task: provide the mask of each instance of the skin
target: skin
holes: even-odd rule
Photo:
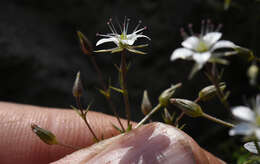
[[[160,123],[151,123],[143,126],[128,133],[119,135],[115,137],[118,133],[111,125],[111,122],[118,126],[116,119],[111,116],[90,111],[87,116],[90,124],[98,137],[103,136],[110,139],[101,141],[97,144],[93,144],[93,138],[83,121],[79,117],[74,111],[50,108],[45,108],[27,105],[23,105],[10,103],[0,102],[0,150],[0,163],[9,164],[17,163],[22,164],[42,164],[54,162],[53,164],[89,163],[93,164],[98,163],[117,163],[121,164],[130,163],[137,163],[139,162],[153,164],[171,163],[180,164],[218,164],[225,163],[203,149],[190,137],[183,132],[171,126]],[[31,130],[30,123],[34,123],[45,129],[52,131],[55,134],[58,141],[81,148],[83,148],[76,151],[71,149],[55,145],[48,145],[42,142]],[[123,123],[126,127],[126,122],[124,119]]]

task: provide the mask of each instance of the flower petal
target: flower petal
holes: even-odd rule
[[[196,50],[200,41],[198,37],[192,36],[190,37],[189,37],[181,43],[183,47],[194,50]]]
[[[255,129],[255,128],[252,124],[246,123],[241,123],[237,125],[229,131],[229,135],[231,136],[238,135],[245,135],[247,136],[253,134],[253,133]]]
[[[114,42],[117,46],[118,44],[119,43],[117,38],[113,37],[109,37],[111,38],[104,38],[99,40],[96,44],[97,47],[99,45],[107,42]]]
[[[175,60],[180,58],[182,59],[186,59],[192,56],[193,54],[194,53],[190,50],[185,48],[179,48],[175,50],[172,54],[170,58],[170,60],[174,61]]]
[[[252,122],[255,120],[255,113],[249,108],[245,106],[238,106],[233,108],[232,109],[232,114],[236,117],[240,119],[245,121]]]
[[[209,52],[206,52],[202,53],[194,53],[192,57],[195,61],[197,63],[200,65],[201,65],[201,67],[210,59],[211,55],[211,53]]]
[[[250,152],[256,154],[258,154],[257,148],[256,147],[254,143],[255,142],[248,142],[244,144],[244,148],[248,150]],[[260,142],[258,142],[258,145],[260,145]]]
[[[127,39],[126,40],[122,40],[123,43],[129,45],[133,45],[135,41],[139,38],[145,38],[149,40],[152,40],[147,36],[139,34],[138,35],[134,33],[133,34],[129,34],[127,35]]]
[[[233,42],[225,40],[221,40],[219,41],[213,45],[213,48],[212,46],[211,51],[213,51],[217,49],[224,48],[236,48],[237,47]]]
[[[204,37],[203,35],[203,39],[208,46],[209,47],[210,47],[214,44],[221,38],[222,34],[219,32],[209,32],[211,33],[207,33]]]

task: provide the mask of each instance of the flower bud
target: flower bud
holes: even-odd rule
[[[51,145],[58,144],[58,143],[54,134],[53,133],[42,128],[41,128],[35,124],[32,123],[31,126],[33,132],[45,143]]]
[[[148,97],[148,93],[146,89],[143,94],[142,104],[141,105],[141,109],[143,114],[146,115],[152,110],[152,106]]]
[[[251,85],[255,85],[257,81],[257,75],[258,77],[259,70],[258,66],[256,64],[252,64],[248,69],[247,75],[248,75],[250,82]]]
[[[200,106],[197,104],[191,101],[184,99],[171,99],[171,103],[173,104],[182,110],[183,112],[191,117],[199,117],[203,115],[203,112]]]
[[[82,82],[81,81],[80,76],[80,72],[78,72],[76,76],[76,77],[72,91],[72,93],[74,97],[78,97],[82,96],[83,90]]]
[[[174,114],[171,116],[167,109],[168,108],[164,108],[164,112],[163,117],[164,122],[167,124],[173,125],[173,122]]]
[[[209,85],[211,86],[208,86],[204,88],[200,91],[198,95],[200,100],[205,101],[207,101],[211,99],[215,96],[217,95],[217,90],[215,86],[213,85]],[[226,86],[224,82],[220,82],[222,83],[219,83],[219,87],[221,91],[225,91],[223,90],[227,87]]]
[[[88,37],[85,37],[85,35],[79,31],[77,31],[77,35],[78,35],[81,48],[84,54],[85,53],[87,55],[91,55],[93,50],[91,42],[86,38]]]
[[[166,107],[168,105],[169,101],[169,100],[172,96],[174,94],[175,90],[181,86],[181,83],[177,83],[179,84],[173,85],[169,88],[162,92],[160,96],[159,97],[159,104],[162,106]]]

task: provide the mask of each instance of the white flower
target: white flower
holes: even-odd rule
[[[96,43],[96,46],[98,46],[105,43],[112,42],[117,46],[116,48],[101,50],[95,51],[98,52],[109,52],[113,53],[122,51],[126,49],[127,50],[134,53],[141,54],[145,54],[144,52],[136,50],[136,48],[140,48],[148,46],[147,44],[142,45],[134,46],[135,41],[139,38],[145,38],[149,40],[152,40],[147,36],[143,35],[142,32],[144,30],[148,28],[144,27],[140,29],[138,29],[141,23],[141,21],[139,21],[138,25],[137,25],[132,33],[128,34],[127,35],[130,19],[125,19],[123,26],[123,30],[119,24],[119,27],[121,31],[121,33],[119,34],[116,29],[112,22],[112,19],[110,19],[107,24],[112,33],[106,34],[107,35],[100,34],[96,34],[99,36],[106,37],[101,39]]]
[[[258,154],[258,152],[254,142],[248,142],[244,144],[244,148],[248,150],[250,152],[256,154]],[[260,142],[257,142],[258,145],[260,145]]]
[[[232,114],[237,118],[243,121],[237,125],[229,131],[229,135],[233,136],[234,135],[241,135],[250,136],[254,135],[259,141],[260,139],[260,94],[258,95],[257,95],[255,103],[253,108],[255,109],[253,110],[246,106],[238,106],[233,108],[232,110]]]
[[[214,31],[213,30],[213,24],[211,24],[209,20],[208,22],[205,29],[204,21],[202,21],[202,26],[201,33],[198,35],[194,35],[192,30],[192,26],[191,25],[189,26],[190,32],[192,36],[187,37],[188,35],[183,31],[185,30],[181,29],[182,36],[186,39],[180,44],[184,47],[182,48],[175,49],[170,58],[173,61],[177,59],[180,59],[193,60],[196,62],[190,75],[191,78],[198,70],[199,70],[203,67],[205,63],[210,62],[215,62],[223,64],[229,63],[225,60],[220,58],[220,57],[225,55],[225,53],[215,53],[216,49],[230,48],[232,49],[237,47],[233,42],[225,40],[220,40],[222,33],[218,32],[221,26],[217,26],[219,27]]]

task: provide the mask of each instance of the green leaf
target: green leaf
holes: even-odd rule
[[[124,133],[121,129],[114,124],[112,122],[112,125],[115,129],[121,133]]]
[[[83,117],[78,108],[75,107],[71,105],[70,107],[81,117]]]
[[[127,50],[133,53],[138,54],[144,55],[147,54],[147,53],[137,50],[131,48],[127,48]]]
[[[110,86],[108,87],[118,92],[123,94],[125,92],[121,89],[117,88]]]

